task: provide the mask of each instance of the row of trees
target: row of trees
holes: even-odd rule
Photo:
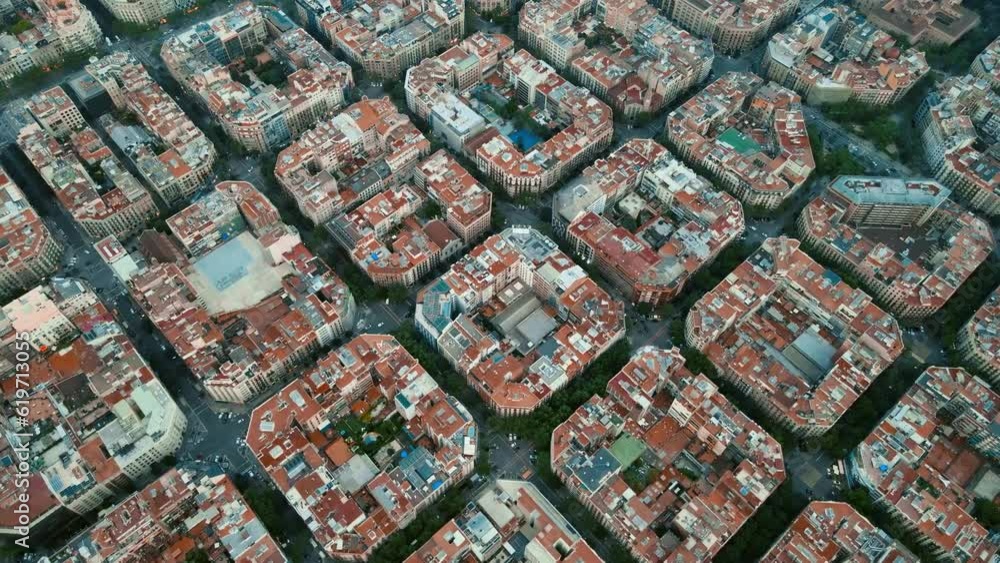
[[[844,458],[869,435],[882,418],[899,400],[915,381],[927,366],[908,355],[903,355],[878,376],[872,384],[854,403],[834,426],[822,436],[809,442],[809,446],[818,446],[832,456],[838,459]]]
[[[784,447],[792,447],[795,439],[788,429],[773,421],[771,417],[753,401],[721,375],[713,362],[699,350],[688,345],[683,337],[684,327],[684,319],[673,319],[670,329],[672,342],[679,348],[685,359],[685,367],[695,374],[704,374],[715,383],[726,398],[736,407],[751,419],[757,423]]]
[[[863,440],[923,370],[924,366],[907,359],[901,359],[882,374],[832,429],[819,438],[800,445],[788,430],[773,423],[770,417],[737,390],[720,378],[714,365],[698,351],[682,345],[687,367],[696,373],[701,372],[717,383],[725,396],[744,413],[759,424],[787,450],[798,447],[809,449],[818,447],[839,459],[844,457]],[[785,480],[715,558],[716,562],[735,563],[760,559],[811,500],[796,491],[790,475]],[[918,538],[909,533],[882,509],[873,505],[867,491],[859,488],[845,491],[841,500],[849,502],[864,516],[902,542],[923,561],[934,561],[930,553],[920,543]]]
[[[686,361],[686,367],[694,373],[703,373],[719,386],[721,392],[739,409],[759,424],[787,450],[802,447],[808,449],[819,448],[838,458],[843,458],[866,437],[882,417],[899,399],[923,370],[925,366],[908,357],[902,358],[884,372],[858,400],[833,429],[820,438],[802,443],[787,429],[776,423],[758,405],[720,376],[718,369],[704,354],[686,344],[684,337],[684,320],[691,306],[743,260],[753,249],[734,245],[722,259],[700,274],[701,279],[691,285],[668,309],[667,314],[672,316],[670,327],[670,341],[679,347]],[[737,563],[761,558],[805,507],[810,500],[795,490],[791,479],[787,479],[728,543],[713,561]],[[908,534],[881,509],[872,506],[867,491],[856,489],[845,492],[844,500],[858,505],[861,512],[905,543],[909,549],[926,560],[931,560],[927,551],[912,534]],[[989,521],[1000,512],[987,509],[981,509],[983,522]],[[968,307],[955,317],[968,318]]]
[[[139,24],[141,23],[128,22],[114,18],[111,24],[111,33],[116,36],[122,37],[141,38],[151,37],[157,33],[160,25],[157,23]]]
[[[677,299],[673,300],[671,305],[667,305],[685,316],[690,308],[706,293],[715,288],[721,281],[741,264],[755,251],[757,247],[745,241],[736,241],[725,248],[712,263],[701,269],[687,281],[686,286]]]
[[[904,355],[877,377],[871,386],[858,399],[832,429],[820,437],[797,445],[786,429],[774,427],[768,416],[746,400],[739,391],[728,387],[725,382],[719,380],[715,366],[699,352],[681,344],[689,370],[704,373],[719,384],[724,394],[745,413],[759,423],[785,447],[819,448],[837,459],[843,459],[866,438],[883,417],[900,399],[928,366],[909,355]],[[805,505],[806,500],[792,490],[791,483],[786,481],[730,542],[715,560],[720,561],[739,561],[756,559],[764,552]],[[1000,281],[1000,268],[989,264],[979,269],[940,312],[922,326],[932,326],[928,333],[938,337],[937,329],[945,345],[951,346],[957,331]],[[909,532],[881,508],[873,504],[867,490],[857,488],[845,491],[842,498],[875,524],[900,541],[923,561],[935,561],[933,555],[920,543],[920,538]],[[972,513],[985,527],[995,529],[1000,523],[1000,512],[991,502],[978,502]],[[683,342],[683,323],[679,319],[670,327],[673,342]]]
[[[940,339],[946,348],[953,348],[960,330],[982,305],[994,290],[1000,286],[1000,264],[992,256],[987,258],[957,290],[943,307],[930,318],[921,322],[920,326],[931,335]]]
[[[21,18],[4,28],[4,32],[15,36],[19,34],[32,29],[36,26],[29,19]]]
[[[848,149],[844,148],[827,151],[823,139],[817,130],[810,126],[808,132],[811,147],[816,165],[815,173],[819,176],[833,178],[840,175],[859,175],[864,173],[865,169],[853,156]]]
[[[723,548],[712,560],[716,563],[744,563],[750,561],[757,561],[761,558],[808,504],[808,499],[794,491],[793,484],[786,478],[757,511],[726,544]]]
[[[627,339],[623,338],[602,355],[565,387],[528,415],[507,417],[493,416],[490,420],[490,427],[505,433],[513,433],[529,441],[535,446],[539,456],[548,459],[547,455],[551,436],[556,427],[569,418],[576,409],[595,395],[603,395],[608,381],[627,363],[631,355],[631,348]]]
[[[925,169],[926,167],[920,133],[916,129],[913,119],[916,113],[938,80],[932,73],[920,80],[896,105],[883,107],[867,105],[853,100],[838,104],[825,105],[821,108],[824,115],[836,121],[849,130],[868,140],[880,150],[894,154],[899,161],[913,169]],[[836,159],[846,163],[846,157],[842,153]]]
[[[398,563],[404,560],[429,539],[446,523],[460,514],[467,504],[466,496],[471,493],[471,485],[468,481],[464,482],[446,492],[440,499],[423,511],[406,527],[393,533],[368,559],[369,563]]]
[[[312,535],[300,517],[288,503],[283,494],[273,487],[253,482],[241,474],[235,474],[233,478],[234,483],[248,504],[274,539],[280,543],[291,560],[297,563],[305,561],[307,556],[313,549],[310,544]]]
[[[556,428],[565,421],[582,405],[596,395],[604,395],[609,380],[622,369],[631,357],[631,344],[624,338],[611,347],[565,387],[528,415],[510,417],[490,416],[489,428],[502,434],[513,433],[533,444],[536,454],[535,467],[536,475],[556,494],[546,494],[548,499],[581,533],[591,545],[603,545],[611,561],[626,563],[634,560],[626,549],[592,513],[572,496],[552,470],[550,458],[550,439]]]
[[[758,561],[773,545],[808,504],[809,499],[796,492],[791,481],[786,479],[712,560],[716,563],[743,563],[747,561]],[[884,510],[873,503],[867,491],[859,488],[847,491],[840,500],[847,502],[876,526],[886,531],[894,538],[898,540],[923,562],[934,562],[938,559],[925,547],[920,542],[920,538],[905,529]]]
[[[439,354],[430,347],[418,333],[412,321],[407,321],[399,326],[392,334],[401,345],[417,360],[446,392],[454,396],[468,408],[481,414],[485,413],[485,405],[476,393],[467,383],[464,378],[454,371],[449,363]]]
[[[988,258],[962,285],[946,304],[932,317],[921,324],[926,334],[940,340],[948,355],[948,364],[954,366],[963,366],[969,371],[989,381],[988,377],[966,361],[956,348],[956,341],[962,328],[996,289],[1000,286],[1000,266],[995,259]]]
[[[537,468],[541,478],[563,494],[564,489],[549,467],[549,440],[554,429],[571,415],[573,411],[596,394],[603,394],[608,380],[629,360],[630,348],[625,341],[618,343],[577,378],[533,413],[522,417],[490,417],[488,428],[507,433],[516,433],[533,443],[539,452]],[[766,427],[782,444],[789,444],[792,439],[785,430],[769,422],[769,418],[720,377],[714,365],[701,353],[683,344],[683,318],[690,306],[744,260],[754,249],[739,242],[731,246],[710,266],[693,277],[685,291],[670,307],[672,341],[680,346],[691,371],[706,373],[739,408]],[[720,561],[751,561],[762,555],[808,501],[793,491],[790,482],[786,481],[716,559]],[[451,490],[407,528],[394,534],[374,555],[372,561],[401,561],[464,507],[470,486],[463,484]],[[462,377],[420,338],[411,322],[407,322],[393,334],[402,345],[414,355],[444,389],[457,397],[472,410],[485,410],[483,403]],[[878,392],[865,394],[858,402],[858,413],[830,434],[839,434],[820,447],[842,455],[864,437],[885,410],[895,402],[887,391],[880,387]],[[391,290],[375,287],[364,273],[323,235],[321,229],[310,229],[313,249],[324,249],[329,264],[338,263],[341,274],[360,302],[384,298]],[[607,531],[584,507],[562,495],[549,499],[595,542],[613,541]],[[287,524],[271,516],[281,513],[283,497],[275,491],[262,488],[247,494],[253,497],[252,505],[270,529]],[[847,150],[833,151],[831,160],[824,159],[823,169],[833,175],[852,172],[857,165]],[[889,130],[896,122],[883,115],[865,129],[888,146],[893,140]],[[899,373],[885,378],[889,390],[905,389],[916,367],[893,366]],[[385,83],[386,90],[401,109],[406,108],[402,82]],[[490,473],[489,450],[483,448],[475,470],[484,476]],[[469,163],[463,162],[469,172],[478,175],[478,170]],[[270,180],[273,165],[263,173]],[[405,296],[405,288],[392,293]],[[506,193],[502,190],[493,190],[499,197]],[[615,554],[624,552],[619,545]]]
[[[44,68],[34,67],[18,75],[7,82],[0,82],[0,99],[25,95],[32,95],[40,89],[39,85],[43,83],[49,74],[62,69],[76,69],[81,68],[88,62],[90,57],[102,54],[102,48],[92,48],[82,52],[65,54],[62,59]]]
[[[549,467],[548,438],[557,425],[564,421],[577,407],[598,392],[603,392],[607,382],[628,360],[630,347],[625,340],[616,344],[563,390],[555,394],[550,401],[530,415],[523,417],[503,418],[489,415],[489,411],[479,396],[442,356],[429,347],[417,332],[412,322],[406,322],[391,334],[412,354],[445,391],[454,396],[480,419],[490,416],[487,428],[480,428],[480,450],[475,472],[487,478],[492,472],[489,449],[485,446],[487,433],[517,433],[537,446],[536,470],[545,483],[557,491],[557,496],[547,495],[548,500],[581,531],[588,541],[612,542],[610,549],[614,561],[627,562],[631,559],[628,553],[584,507],[572,499]],[[429,509],[431,523],[412,529],[412,525],[389,540],[375,555],[377,561],[400,561],[460,510],[453,508],[471,491],[464,485],[446,494],[445,499],[456,497],[460,500],[441,501]]]
[[[876,505],[867,491],[861,488],[855,488],[846,492],[842,500],[848,503],[875,526],[887,532],[890,536],[899,541],[923,562],[935,562],[939,560],[929,549],[921,544],[921,537],[906,529],[884,509]]]
[[[511,37],[516,37],[517,32],[518,18],[517,13],[510,13],[510,11],[504,11],[501,7],[492,11],[483,12],[480,16],[485,20],[500,27],[502,32]],[[467,29],[470,33],[479,27],[467,24]],[[466,10],[467,18],[474,12],[468,8]]]
[[[899,127],[888,109],[870,105],[851,100],[843,103],[828,105],[821,108],[824,114],[851,129],[856,130],[860,128],[861,135],[870,141],[881,150],[885,151],[898,140]]]
[[[331,241],[329,237],[321,227],[314,227],[308,234],[309,241],[306,245],[330,266],[337,265],[337,274],[350,290],[357,303],[371,303],[390,298],[389,289],[375,284],[361,268],[357,266],[345,250]],[[406,289],[402,287],[402,292],[397,289],[392,293],[392,301],[397,302],[406,299]]]
[[[546,497],[559,512],[568,519],[592,547],[603,547],[606,554],[605,561],[616,563],[636,563],[634,559],[624,545],[620,543],[598,519],[595,515],[571,495],[551,469],[547,450],[544,459],[540,454],[535,463],[537,474],[544,484],[557,494],[546,494]]]

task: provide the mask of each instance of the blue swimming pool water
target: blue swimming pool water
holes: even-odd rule
[[[515,129],[510,136],[510,140],[515,144],[523,151],[529,150],[534,146],[543,140],[531,131],[526,129]]]

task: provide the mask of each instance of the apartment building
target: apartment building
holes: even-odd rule
[[[506,15],[510,13],[512,6],[511,0],[472,0],[471,5],[478,14],[489,15]]]
[[[617,97],[612,93],[625,92],[630,84],[634,82],[634,94],[630,97],[643,103],[648,98],[648,107],[651,109],[662,103],[662,95],[654,102],[652,92],[647,89],[635,73],[635,69],[626,58],[618,54],[617,49],[600,47],[587,51],[573,59],[570,71],[570,77],[578,81],[600,98],[606,100],[615,109],[630,117],[645,109],[646,105],[637,105],[635,111],[630,111],[629,107],[616,103]]]
[[[259,238],[273,228],[280,227],[281,219],[277,208],[249,183],[232,181],[219,183],[214,191],[167,219],[167,226],[174,238],[192,258],[202,257],[248,228]]]
[[[427,193],[409,184],[404,184],[380,193],[346,214],[334,217],[325,226],[333,237],[347,252],[356,265],[363,270],[374,283],[381,286],[411,286],[439,265],[446,262],[463,247],[462,239],[450,230],[446,223],[437,218],[425,220],[417,213],[430,202]]]
[[[417,295],[414,322],[418,331],[468,382],[490,407],[502,415],[526,414],[536,409],[624,336],[624,306],[605,292],[549,238],[531,227],[511,227],[499,234],[491,236],[460,259],[442,276],[421,290]]]
[[[0,365],[0,375],[12,382],[15,376],[15,352],[31,355],[25,393],[6,405],[5,419],[12,421],[2,429],[4,445],[16,448],[23,444],[19,434],[29,434],[31,454],[29,520],[32,528],[60,508],[82,515],[96,509],[113,496],[124,492],[156,463],[178,451],[187,423],[185,415],[135,348],[113,314],[82,280],[57,278],[4,305],[0,311],[0,343],[4,360]],[[23,485],[14,485],[18,464],[13,462],[0,468],[0,482],[4,483],[0,497],[0,530],[11,533],[19,518],[13,509],[24,492]],[[16,416],[14,410],[30,404],[30,416]],[[20,342],[29,343],[30,350],[22,349]]]
[[[568,490],[641,562],[710,561],[786,478],[781,446],[759,426],[736,408],[704,374],[693,375],[685,366],[680,350],[642,347],[609,382],[604,396],[594,395],[553,431],[550,448],[552,469]]]
[[[666,126],[667,138],[670,148],[687,161],[702,170],[745,204],[770,210],[778,207],[799,190],[806,182],[816,167],[799,95],[750,73],[728,73],[707,87],[668,115]]]
[[[108,266],[123,285],[127,285],[129,279],[137,272],[146,267],[146,261],[144,256],[136,250],[129,252],[117,238],[110,236],[94,243],[93,247],[97,254]]]
[[[859,0],[857,4],[860,10],[877,26],[896,36],[904,38],[910,44],[921,43],[951,46],[967,33],[980,24],[981,18],[975,11],[962,6],[963,0],[918,1],[894,0]]]
[[[332,37],[325,29],[324,22],[343,22],[344,15],[332,3],[319,0],[293,0],[295,20],[299,23],[309,32],[315,36],[325,37],[332,44]]]
[[[770,563],[794,563],[805,561],[816,563],[833,563],[844,560],[860,563],[916,563],[920,560],[900,543],[860,514],[849,503],[817,500],[811,502],[779,538],[762,559]]]
[[[755,47],[776,30],[789,22],[794,16],[800,0],[663,0],[660,6],[669,18],[694,34],[711,39],[716,49],[730,56],[739,55]]]
[[[487,126],[487,122],[485,118],[471,108],[453,93],[442,93],[436,100],[427,118],[435,134],[444,140],[445,144],[455,152],[461,153],[467,143],[485,130]]]
[[[353,104],[328,120],[321,121],[278,154],[274,174],[280,185],[293,199],[301,213],[319,226],[338,216],[353,209],[382,191],[409,179],[419,160],[430,152],[430,143],[405,114],[400,113],[388,97],[376,99],[365,99]]]
[[[51,65],[61,63],[66,56],[82,54],[94,49],[104,40],[101,30],[90,11],[78,0],[33,0],[18,13],[32,24],[31,28],[15,35],[0,30],[0,83],[8,85],[19,76],[33,69],[45,70]]]
[[[445,221],[451,231],[458,235],[464,244],[469,244],[482,237],[491,226],[492,216],[492,193],[484,187],[445,149],[440,149],[420,163],[414,171],[413,182],[419,188],[424,190],[431,199],[443,209]]]
[[[160,22],[176,12],[186,11],[196,6],[196,0],[100,0],[101,4],[109,11],[114,18],[126,22],[143,25],[154,25],[159,26]]]
[[[937,179],[951,188],[963,198],[972,209],[993,217],[1000,216],[1000,109],[1000,95],[990,89],[988,82],[970,75],[947,78],[929,93],[915,115],[914,121],[921,135],[925,155]]]
[[[868,436],[850,455],[848,466],[852,480],[867,489],[875,503],[890,514],[896,521],[919,538],[920,543],[939,559],[948,561],[987,562],[997,560],[998,548],[990,533],[971,514],[975,499],[997,502],[997,473],[995,461],[1000,453],[1000,447],[993,426],[997,416],[1000,397],[983,381],[958,368],[932,367],[927,368],[893,408],[884,417]]]
[[[421,0],[417,2],[391,2],[374,6],[362,1],[353,5],[353,9],[322,19],[321,26],[331,41],[353,62],[362,66],[367,74],[386,79],[400,79],[406,70],[442,49],[459,41],[465,36],[465,0]]]
[[[586,49],[584,40],[575,25],[590,11],[591,3],[580,0],[549,0],[541,1],[535,0],[524,3],[519,13],[518,38],[522,44],[540,56],[559,71],[565,71],[572,60],[583,54]]]
[[[914,48],[902,49],[893,37],[845,5],[841,4],[832,8],[822,7],[812,11],[781,33],[772,36],[767,46],[762,63],[762,72],[768,78],[801,94],[808,103],[815,105],[844,102],[850,100],[873,106],[888,106],[900,101],[930,70],[924,54]]]
[[[17,5],[11,0],[2,0],[0,3],[0,16],[4,17],[8,17],[13,14],[16,8],[21,7],[22,2],[18,2]]]
[[[489,561],[502,560],[516,550],[514,544],[520,545],[522,536],[526,542],[522,549],[524,561],[531,563],[559,561],[571,561],[575,563],[600,563],[604,561],[566,519],[542,494],[535,485],[527,481],[498,479],[460,514],[448,522],[425,543],[406,559],[402,563],[485,563]]]
[[[818,436],[828,431],[867,388],[903,351],[902,335],[895,319],[877,306],[867,294],[846,284],[832,271],[824,268],[802,251],[798,240],[783,237],[766,239],[762,246],[692,307],[685,320],[685,341],[702,352],[715,364],[720,374],[753,400],[772,417],[800,437]]]
[[[9,298],[37,285],[56,271],[60,264],[63,252],[62,244],[55,238],[17,185],[1,166],[0,169],[0,240],[5,241],[0,248],[0,298],[4,299]]]
[[[111,235],[123,239],[136,234],[160,213],[149,192],[119,161],[97,133],[85,121],[78,109],[61,87],[57,86],[34,95],[27,103],[27,109],[36,122],[23,127],[17,137],[17,144],[55,195],[57,200],[92,239],[99,239]]]
[[[599,271],[635,303],[644,303],[655,306],[673,299],[683,290],[688,279],[713,260],[723,249],[742,235],[745,226],[741,204],[730,195],[716,191],[710,183],[693,172],[657,143],[648,139],[632,139],[605,159],[600,159],[584,171],[579,180],[554,195],[552,215],[554,228],[586,262],[595,264]]]
[[[295,229],[281,222],[276,208],[248,182],[221,182],[213,192],[167,220],[174,237],[158,244],[142,245],[148,266],[133,273],[127,283],[132,295],[214,401],[245,403],[265,392],[291,370],[303,365],[311,355],[352,329],[356,305],[348,288],[324,262],[309,252]],[[164,245],[172,248],[165,253],[157,250]]]
[[[940,309],[972,274],[992,253],[995,243],[989,224],[949,200],[950,190],[935,181],[884,177],[842,176],[834,180],[821,195],[809,203],[797,220],[799,234],[816,254],[846,268],[861,281],[867,291],[882,302],[896,318],[909,321],[925,319]]]
[[[981,52],[972,63],[970,71],[976,77],[986,80],[995,91],[1000,91],[1000,37],[998,37]]]
[[[447,99],[456,103],[461,103],[465,100],[459,97],[464,93],[498,71],[501,60],[513,52],[514,41],[505,35],[477,32],[443,53],[438,57],[426,59],[416,66],[407,71],[405,85],[407,106],[419,116],[426,119],[431,113],[435,103],[440,99]]]
[[[567,72],[576,82],[589,89],[625,117],[634,117],[641,113],[654,113],[709,75],[714,55],[712,42],[695,36],[671,23],[643,0],[603,0],[595,4],[569,0],[537,0],[524,4],[519,17],[519,38],[558,70]],[[596,31],[599,24],[622,34],[609,46],[587,48],[585,39]]]
[[[132,54],[126,51],[119,51],[86,65],[85,71],[110,98],[114,107],[137,121],[142,127],[120,122],[113,113],[105,114],[98,121],[121,152],[128,156],[142,177],[167,206],[171,207],[187,200],[210,176],[217,157],[216,148],[206,136],[151,76]]]
[[[969,366],[989,379],[995,386],[1000,380],[1000,288],[998,288],[987,299],[960,331],[955,345]]]
[[[478,33],[436,58],[425,60],[407,71],[406,88],[408,106],[420,117],[429,121],[434,132],[447,139],[456,137],[447,133],[451,122],[470,123],[469,116],[491,111],[467,89],[476,83],[487,86],[498,99],[514,99],[522,106],[542,110],[552,135],[523,150],[510,138],[514,129],[511,125],[504,134],[495,124],[474,129],[465,129],[463,152],[475,162],[480,171],[512,196],[542,192],[583,164],[594,158],[610,144],[613,135],[612,110],[585,89],[568,83],[552,67],[523,50],[504,56],[494,63],[498,54],[508,52],[511,41],[508,37]],[[450,120],[434,119],[445,114],[466,116]]]
[[[471,415],[462,404],[439,388],[433,378],[391,335],[362,334],[320,359],[316,365],[252,411],[246,442],[249,449],[312,533],[314,539],[328,556],[341,560],[364,561],[390,536],[412,523],[431,504],[472,472],[478,449],[478,431]],[[378,434],[364,434],[362,424],[377,424]]]
[[[417,213],[432,201],[428,193],[408,182],[420,176],[426,185],[425,177],[414,172],[419,160],[429,152],[430,143],[404,114],[400,114],[388,98],[359,101],[328,122],[322,123],[280,154],[275,172],[280,182],[295,198],[305,215],[318,220],[373,282],[381,286],[411,286],[431,270],[452,257],[464,244],[464,240],[440,219],[421,216]],[[478,217],[457,216],[466,209],[483,212],[476,207],[483,205],[469,187],[459,193],[472,199],[449,205],[450,222],[460,222],[464,230],[485,228]],[[434,192],[434,204],[443,203],[439,192]],[[486,220],[488,226],[490,201],[486,201]]]
[[[47,135],[60,139],[66,139],[73,133],[87,126],[87,123],[79,109],[59,85],[46,90],[38,92],[27,101],[26,108],[29,116]]]
[[[160,54],[169,72],[216,120],[229,137],[250,151],[268,151],[280,149],[342,105],[346,90],[354,85],[349,65],[337,60],[316,41],[277,8],[242,1],[230,12],[194,26],[168,38],[162,45]],[[263,81],[254,71],[260,65],[275,65],[288,72],[278,86]],[[239,75],[231,74],[230,68],[240,71]]]
[[[93,526],[89,527],[52,555],[42,559],[46,563],[99,563],[105,561],[151,560],[157,558],[174,561],[184,561],[201,551],[212,561],[286,563],[288,559],[229,477],[218,469],[193,465],[183,465],[179,468],[173,468],[145,487],[104,512]]]

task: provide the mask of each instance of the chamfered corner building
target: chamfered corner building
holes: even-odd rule
[[[839,176],[801,212],[797,223],[799,234],[816,254],[845,268],[858,278],[864,289],[882,302],[897,319],[913,321],[927,318],[944,306],[966,281],[990,256],[996,244],[988,224],[950,199],[951,190],[930,179],[860,176]]]
[[[685,324],[686,342],[703,353],[716,365],[721,375],[745,393],[777,421],[799,436],[817,436],[827,432],[879,375],[902,353],[904,345],[897,321],[875,304],[868,294],[847,284],[834,272],[820,265],[801,249],[799,240],[782,237],[769,239],[690,309]]]
[[[625,336],[624,304],[613,298],[548,237],[532,227],[509,227],[499,234],[491,236],[460,259],[444,274],[424,287],[417,295],[414,322],[418,332],[477,391],[489,407],[503,415],[526,414],[536,409]]]
[[[28,494],[30,527],[40,526],[43,521],[62,521],[63,516],[84,515],[138,483],[155,464],[178,452],[187,424],[186,416],[137,350],[114,315],[83,280],[55,278],[0,307],[0,377],[4,382],[4,422],[0,435],[0,477],[0,533],[13,533],[21,494]],[[20,483],[18,446],[30,448],[27,492]],[[30,347],[27,373],[21,369],[21,341]],[[19,400],[29,402],[30,414],[25,418],[15,415]],[[30,434],[27,441],[17,434]]]
[[[99,563],[107,561],[185,561],[202,551],[210,561],[229,561],[235,563],[285,563],[289,560],[233,482],[220,468],[205,465],[185,466],[171,468],[153,482],[102,513],[94,525],[85,530],[52,555],[42,559],[42,563]]]
[[[639,561],[648,563],[710,561],[755,513],[787,477],[780,444],[732,404],[704,374],[695,375],[684,367],[684,359],[679,350],[643,347],[609,382],[604,396],[595,395],[553,431],[550,448],[552,469],[569,490]]]
[[[875,504],[887,511],[893,519],[918,538],[919,543],[939,559],[969,563],[993,563],[1000,557],[994,535],[973,517],[975,502],[980,499],[993,503],[999,500],[997,459],[1000,455],[997,421],[1000,416],[1000,396],[985,382],[962,369],[932,366],[927,368],[898,402],[848,457],[848,472],[852,481],[867,489]]]
[[[992,383],[996,384],[1000,383],[1000,287],[998,287],[987,299],[963,327],[959,333],[956,344],[957,348],[971,367],[989,378]]]
[[[744,232],[745,224],[742,206],[736,198],[715,188],[652,139],[632,139],[607,157],[599,160],[584,170],[579,180],[557,192],[553,198],[552,221],[556,233],[566,239],[577,254],[596,267],[633,302],[658,305],[674,298],[685,288],[690,279]]]
[[[339,560],[366,561],[385,540],[415,521],[425,509],[472,472],[477,456],[479,438],[476,424],[465,406],[443,391],[423,367],[392,335],[362,334],[324,356],[309,370],[253,410],[248,427],[247,446],[275,485],[303,521],[324,553]]]
[[[816,500],[811,502],[789,526],[764,556],[762,560],[768,563],[834,563],[845,561],[856,563],[916,563],[920,560],[898,541],[857,512],[851,505],[841,502]]]
[[[0,248],[0,299],[12,296],[35,285],[55,272],[59,266],[63,251],[61,243],[56,239],[17,185],[4,169],[0,166],[0,241],[4,241]]]
[[[522,556],[527,563],[553,563],[558,561],[570,563],[600,563],[604,561],[587,541],[531,482],[499,479],[492,483],[456,517],[448,522],[402,563],[481,563],[512,560]]]

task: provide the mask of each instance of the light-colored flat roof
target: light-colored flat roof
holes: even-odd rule
[[[194,263],[188,272],[188,278],[203,301],[208,312],[213,315],[250,308],[281,288],[281,280],[294,272],[288,263],[271,266],[266,250],[250,232],[245,232],[210,252]]]

